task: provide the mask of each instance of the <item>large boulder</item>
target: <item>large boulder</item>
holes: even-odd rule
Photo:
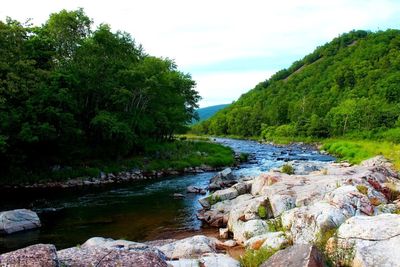
[[[211,226],[216,227],[225,227],[228,221],[230,212],[232,209],[236,209],[236,206],[240,206],[244,203],[248,203],[254,197],[249,194],[245,194],[237,197],[231,200],[226,200],[218,202],[213,205],[209,205],[211,209],[209,210],[204,210],[200,211],[198,215],[197,214],[198,219],[202,220],[207,223]],[[209,204],[209,198],[205,200],[201,200]]]
[[[148,251],[153,252],[161,258],[165,259],[165,255],[159,250],[152,245],[146,244],[125,240],[116,240],[109,238],[98,237],[94,237],[87,240],[81,247],[84,248],[103,248],[111,250],[124,250],[132,252],[135,251]],[[163,240],[158,240],[158,243],[163,243]]]
[[[14,210],[0,212],[0,233],[5,234],[10,234],[16,232],[37,228],[41,226],[40,220],[37,214],[31,210],[23,209],[18,209]]]
[[[233,184],[236,183],[235,178],[231,169],[232,168],[227,168],[222,171],[217,173],[214,177],[211,178],[210,182],[209,189],[213,191],[213,190],[217,190],[228,186]]]
[[[59,261],[57,255],[56,249],[54,245],[46,244],[37,244],[28,247],[11,252],[0,255],[0,266],[23,266],[42,267],[46,267],[59,266]]]
[[[325,267],[327,266],[322,255],[317,248],[311,245],[302,244],[300,245],[295,245],[287,248],[276,253],[259,267],[276,267],[280,266],[291,267]]]
[[[62,250],[58,252],[60,262],[62,266],[72,266],[76,267],[95,266],[110,267],[108,266],[123,267],[133,266],[142,267],[152,266],[159,267],[166,267],[168,266],[165,259],[160,257],[160,255],[151,250],[137,250],[115,249],[108,249],[104,247],[97,247],[75,247]]]
[[[336,207],[325,202],[318,202],[312,205],[293,209],[283,213],[281,218],[282,218],[282,226],[290,231],[294,243],[305,244],[315,242],[318,237],[318,235],[325,231],[339,227],[344,221],[353,215],[342,209]]]
[[[204,253],[213,253],[217,252],[216,249],[216,244],[215,239],[210,238],[202,235],[198,235],[196,236],[190,237],[157,247],[160,250],[171,260],[183,258],[197,258],[201,257]]]
[[[351,185],[344,185],[327,194],[325,198],[330,204],[341,209],[346,210],[347,213],[353,216],[362,212],[363,213],[369,215],[374,215],[374,206],[370,202],[367,196],[359,192],[359,191],[355,186]]]
[[[231,187],[232,188],[222,189],[224,190],[219,190],[213,193],[210,197],[211,197],[211,201],[216,202],[227,200],[230,200],[236,198],[239,194],[237,190],[235,188]]]
[[[352,265],[357,267],[378,266],[383,267],[396,266],[400,266],[400,255],[397,250],[400,246],[400,215],[394,214],[381,214],[381,215],[369,217],[365,216],[356,216],[349,219],[339,227],[337,234],[337,238],[331,238],[328,242],[327,249],[331,258],[335,261],[340,261],[346,256],[347,258],[352,257]],[[348,255],[343,255],[343,251],[347,252]]]

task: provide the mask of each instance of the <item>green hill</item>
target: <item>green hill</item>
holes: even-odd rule
[[[341,35],[325,45],[316,48],[314,52],[295,62],[287,69],[280,70],[269,79],[260,83],[256,87],[240,97],[238,101],[217,113],[216,115],[194,127],[192,131],[216,135],[260,136],[266,139],[273,139],[277,137],[296,138],[294,137],[320,138],[344,136],[354,136],[366,138],[374,138],[381,137],[387,140],[399,142],[400,136],[400,112],[400,30],[388,30],[378,32],[354,31]]]
[[[200,108],[196,110],[199,116],[199,120],[194,120],[191,122],[195,123],[200,122],[206,120],[211,117],[217,112],[222,109],[230,105],[228,104],[221,104],[219,105],[211,106],[203,108]]]

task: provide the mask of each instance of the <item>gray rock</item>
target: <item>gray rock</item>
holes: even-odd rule
[[[280,266],[291,267],[326,267],[326,265],[322,255],[315,246],[309,245],[304,244],[302,245],[295,245],[285,249],[277,252],[259,267],[276,267]]]
[[[0,233],[10,234],[16,232],[37,228],[41,226],[40,220],[37,214],[31,210],[23,209],[18,209],[16,210],[12,210],[8,211],[0,212]]]
[[[235,198],[239,195],[237,190],[234,188],[226,188],[228,189],[219,190],[213,193],[211,196],[217,202],[226,200],[230,200]]]
[[[209,201],[209,196],[205,196],[207,197],[203,197],[198,200],[202,207],[206,209],[208,209],[212,206],[211,205]]]
[[[36,244],[28,247],[7,253],[0,255],[0,266],[22,266],[45,267],[50,267],[55,266],[53,267],[59,266],[59,261],[57,255],[56,249],[54,245],[46,244]]]

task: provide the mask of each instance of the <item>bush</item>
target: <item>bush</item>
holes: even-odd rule
[[[384,140],[395,143],[400,143],[400,128],[393,128],[395,129],[390,129],[380,134],[380,135]]]
[[[240,258],[240,263],[242,267],[257,267],[259,266],[267,260],[278,251],[278,250],[270,248],[261,248],[257,250],[248,249]]]
[[[282,172],[287,174],[290,175],[294,174],[294,169],[290,164],[286,164],[282,166]]]

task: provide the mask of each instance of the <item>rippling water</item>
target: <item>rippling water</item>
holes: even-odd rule
[[[209,179],[215,174],[210,172],[135,183],[130,185],[123,185],[62,192],[45,192],[40,195],[32,195],[0,197],[0,210],[4,210],[20,208],[29,208],[38,212],[43,224],[41,229],[0,237],[0,252],[8,251],[37,243],[48,243],[55,244],[58,249],[74,246],[82,243],[90,237],[97,236],[120,238],[137,241],[142,241],[174,236],[186,231],[202,231],[201,222],[197,220],[196,213],[201,208],[197,201],[201,196],[188,194],[182,199],[175,199],[171,196],[175,193],[185,193],[187,186],[191,185],[207,187]],[[324,162],[335,160],[331,157],[321,154],[309,147],[297,145],[279,147],[248,141],[217,138],[216,141],[231,147],[236,151],[249,153],[251,160],[234,172],[238,175],[253,176],[269,169],[280,166],[289,160]]]

